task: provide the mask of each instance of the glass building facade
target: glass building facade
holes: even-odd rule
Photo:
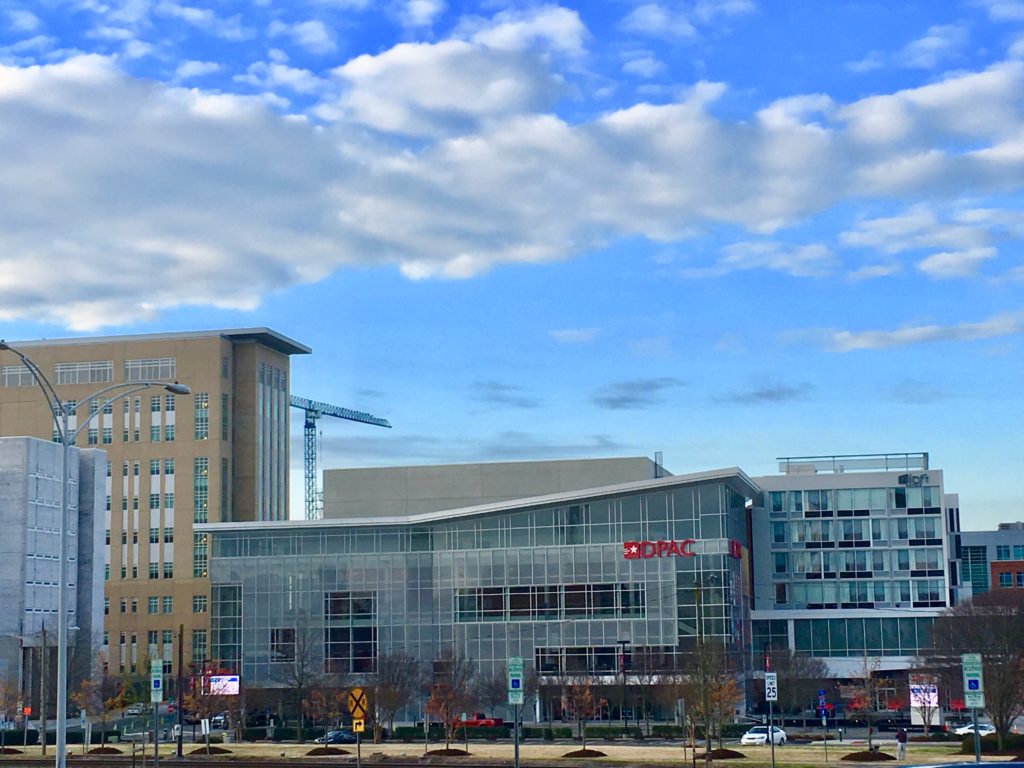
[[[672,654],[691,650],[698,635],[725,644],[741,665],[751,642],[749,617],[753,598],[750,574],[747,503],[759,494],[757,488],[738,470],[664,478],[452,511],[381,520],[333,520],[212,524],[198,527],[210,536],[211,658],[256,687],[281,685],[282,665],[301,657],[327,675],[371,672],[377,656],[402,651],[428,663],[450,648],[473,659],[482,674],[503,674],[509,657],[522,656],[543,675],[617,673],[625,640],[625,656],[642,651]]]

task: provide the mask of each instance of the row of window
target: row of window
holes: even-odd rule
[[[175,496],[174,492],[167,492],[163,494],[163,509],[172,510],[175,508]],[[161,494],[157,493],[150,493],[149,498],[148,510],[157,510],[161,508]],[[138,495],[133,495],[131,507],[134,512],[140,510],[140,500]],[[127,512],[129,508],[128,496],[122,496],[121,503],[121,512]],[[111,512],[112,495],[106,494],[106,510]]]
[[[914,508],[930,508],[941,507],[941,495],[939,486],[874,488],[794,491],[768,491],[768,507],[770,513],[785,513],[789,515],[801,515],[808,512],[868,510],[890,510]]]
[[[998,574],[998,583],[1000,588],[1011,588],[1015,586],[1018,588],[1024,588],[1024,572],[1020,571],[1015,573],[1005,572]]]
[[[780,605],[818,609],[849,607],[873,607],[877,604],[890,604],[908,607],[941,607],[945,605],[944,582],[940,579],[924,579],[893,581],[843,579],[836,582],[826,581],[788,584],[782,583],[775,585],[775,602]]]
[[[853,573],[886,573],[890,571],[937,570],[942,568],[942,548],[927,548],[836,550],[819,550],[772,553],[774,575],[778,578],[804,578],[809,575],[828,574],[832,577]]]
[[[173,543],[174,537],[174,531],[173,527],[165,527],[162,529],[158,527],[151,527],[149,530],[149,544],[159,544],[162,538],[163,543]],[[124,545],[128,543],[128,531],[122,529],[121,536],[121,544]],[[133,530],[131,536],[131,543],[138,544],[139,535],[138,530]],[[105,539],[108,546],[111,544],[111,530],[107,529],[105,533]]]
[[[147,598],[149,614],[159,614],[161,606],[164,614],[169,614],[173,613],[173,596],[151,596]],[[104,614],[109,616],[110,610],[110,598],[104,598]],[[134,597],[131,601],[131,613],[136,613],[138,609],[137,601]],[[121,598],[121,613],[126,613],[126,598]],[[195,597],[194,599],[194,608],[195,606]]]
[[[930,543],[935,540],[941,540],[940,518],[930,517],[914,518],[819,520],[803,520],[791,522],[772,522],[770,526],[772,545],[819,543],[844,543],[848,544],[878,542],[900,542],[916,540],[926,540]]]
[[[174,562],[169,560],[162,563],[152,562],[148,563],[148,578],[152,580],[161,578],[166,579],[174,579]],[[120,565],[120,580],[130,579],[134,580],[139,578],[139,570],[138,565],[132,565],[130,568],[126,565]],[[110,581],[111,567],[109,563],[104,565],[104,581]]]
[[[195,662],[201,663],[207,659],[207,641],[208,635],[207,630],[198,630],[192,630],[192,657]],[[137,642],[137,633],[126,633],[122,632],[119,636],[120,654],[122,661],[120,665],[120,671],[125,672],[124,660],[126,656],[126,650],[130,641],[132,661],[130,667],[132,672],[136,672],[136,665],[134,659]],[[165,645],[173,644],[173,637],[172,630],[162,630],[162,637]],[[170,661],[164,660],[164,674],[169,674],[172,668]],[[103,647],[109,647],[109,632],[103,632]],[[151,646],[155,644],[152,640],[154,636],[152,629],[146,634]]]
[[[494,587],[462,588],[455,591],[455,621],[460,622],[514,621],[613,618],[641,618],[646,614],[645,584],[580,584],[573,585]]]
[[[996,547],[996,560],[1002,561],[1011,560],[1024,560],[1024,545],[998,545]]]

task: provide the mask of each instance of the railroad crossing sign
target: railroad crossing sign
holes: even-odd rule
[[[965,706],[970,709],[985,709],[984,685],[981,654],[975,653],[961,655]]]
[[[355,721],[364,719],[368,711],[368,698],[365,692],[360,688],[353,688],[349,693],[347,701],[347,706],[349,713]]]
[[[778,688],[777,673],[771,672],[765,672],[765,700],[768,701],[773,702],[778,700]]]

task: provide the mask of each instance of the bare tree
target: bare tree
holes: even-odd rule
[[[225,711],[228,706],[228,697],[220,694],[212,693],[210,689],[208,675],[201,673],[193,677],[190,686],[184,697],[185,709],[201,720],[208,720]],[[209,755],[210,744],[209,733],[206,737],[206,750]]]
[[[12,721],[17,714],[17,707],[21,697],[17,677],[8,676],[0,677],[0,712],[6,721]],[[5,746],[6,726],[0,732],[0,750]]]
[[[311,718],[315,724],[337,725],[346,709],[346,705],[348,694],[346,690],[334,688],[317,688],[310,691],[307,696],[302,702],[303,713]]]
[[[420,663],[404,651],[380,656],[376,659],[375,671],[365,676],[365,684],[369,689],[373,712],[374,741],[378,743],[382,737],[383,724],[387,723],[388,728],[393,731],[395,718],[398,712],[408,705],[422,684],[423,672]]]
[[[99,713],[101,720],[101,744],[105,746],[107,717],[125,706],[126,698],[121,678],[109,673],[106,657],[101,651],[94,656],[92,674],[80,681],[76,690],[71,696],[71,700],[80,708],[88,712]]]
[[[664,653],[650,649],[637,649],[632,656],[631,674],[636,684],[636,690],[641,712],[645,722],[647,736],[651,736],[651,729],[650,716],[652,703],[658,699],[656,690],[669,666],[669,661]]]
[[[298,713],[297,724],[297,736],[300,743],[304,742],[302,703],[308,696],[311,690],[323,684],[324,675],[321,634],[300,617],[296,627],[272,629],[272,645],[278,669],[277,678],[290,693],[295,709]]]
[[[607,705],[607,701],[596,696],[594,692],[589,678],[584,675],[570,678],[565,689],[565,696],[568,712],[571,718],[576,721],[583,749],[586,750],[586,726],[588,722],[598,716],[603,707]]]
[[[951,690],[961,691],[961,653],[978,653],[982,655],[985,684],[986,711],[997,731],[998,746],[1001,751],[1016,718],[1024,713],[1024,595],[1021,590],[995,589],[945,611],[935,622],[932,633],[932,646],[924,655],[927,663]]]
[[[868,747],[869,751],[873,750],[874,727],[878,716],[878,698],[882,685],[882,679],[878,674],[880,666],[880,658],[865,655],[856,673],[857,684],[852,689],[853,696],[847,706],[848,715],[856,721],[862,723],[866,726],[868,734]]]
[[[492,717],[496,708],[506,702],[508,697],[508,683],[506,674],[498,672],[489,675],[476,677],[476,699],[482,708],[489,711]]]
[[[450,745],[460,721],[460,714],[471,709],[474,702],[474,687],[475,665],[470,659],[447,647],[433,664],[433,674],[429,696],[426,706],[426,711],[435,716],[442,722],[445,731],[446,749],[450,749]]]
[[[742,699],[742,692],[729,665],[724,649],[719,643],[700,640],[690,658],[691,666],[686,676],[684,689],[688,715],[694,724],[699,722],[704,724],[706,746],[705,761],[710,764],[711,741],[713,733],[721,735],[722,724],[733,715],[736,706]]]
[[[815,702],[817,691],[822,688],[829,677],[828,668],[822,660],[802,652],[787,650],[773,650],[771,658],[772,671],[778,675],[778,705],[781,712],[801,712],[806,726],[806,709]]]

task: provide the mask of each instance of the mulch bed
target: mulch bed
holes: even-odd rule
[[[88,754],[93,755],[105,755],[122,754],[122,750],[109,746],[102,746],[93,748],[88,751]]]
[[[863,762],[895,761],[897,759],[892,755],[879,751],[874,751],[866,750],[848,754],[840,758],[841,761]]]
[[[454,756],[468,756],[470,753],[463,749],[451,748],[442,748],[440,749],[430,750],[426,755],[433,756],[441,756],[445,757]]]
[[[2,747],[4,748],[0,748],[0,754],[22,754],[22,751],[14,748]]]
[[[327,746],[323,746],[321,747],[316,747],[305,754],[308,756],[316,756],[343,755],[352,754],[349,750]]]
[[[580,749],[567,753],[562,757],[569,758],[580,758],[603,757],[607,757],[606,753],[600,751],[587,748],[588,749]]]
[[[710,756],[711,760],[734,759],[746,758],[746,754],[726,748],[711,749]],[[708,753],[700,753],[696,755],[697,759],[704,759],[708,757]]]
[[[214,745],[210,745],[207,752],[207,747],[203,746],[195,749],[188,753],[190,755],[196,755],[196,756],[209,754],[212,755],[218,755],[233,754],[231,750]]]

